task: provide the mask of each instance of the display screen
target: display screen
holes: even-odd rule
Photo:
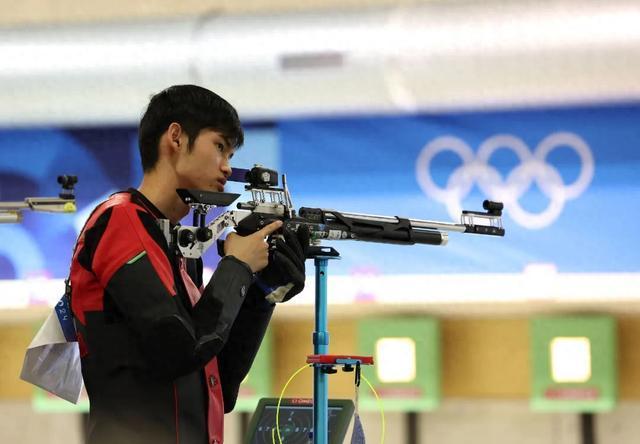
[[[283,442],[290,444],[307,444],[313,442],[313,405],[280,405],[279,421],[280,435]],[[247,444],[271,444],[276,433],[275,428],[276,421],[277,399],[267,403],[263,401],[258,405],[247,434]],[[344,405],[329,405],[328,412],[328,443],[333,444],[342,444],[353,412],[353,405],[351,401],[339,401]]]

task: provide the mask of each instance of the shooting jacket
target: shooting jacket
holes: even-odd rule
[[[80,349],[83,376],[90,401],[90,410],[87,441],[91,444],[120,442],[130,444],[217,444],[223,442],[223,415],[233,409],[241,382],[249,370],[263,337],[273,310],[272,305],[265,303],[263,294],[252,284],[253,276],[248,266],[232,257],[223,257],[208,285],[202,289],[202,261],[181,258],[171,251],[155,219],[165,217],[136,189],[113,195],[94,210],[82,231],[74,251],[71,269],[71,301]]]

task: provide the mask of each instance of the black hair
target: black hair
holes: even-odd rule
[[[195,85],[174,85],[154,95],[141,119],[139,127],[139,146],[143,171],[150,171],[158,161],[158,144],[161,136],[173,122],[179,123],[189,138],[188,149],[192,148],[193,143],[202,129],[209,129],[220,132],[230,145],[236,148],[240,147],[244,141],[244,135],[238,115],[234,107],[221,97],[209,90]]]

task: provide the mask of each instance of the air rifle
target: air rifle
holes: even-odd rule
[[[247,235],[257,231],[276,220],[283,220],[283,229],[296,230],[303,224],[309,228],[311,244],[317,246],[324,240],[351,240],[408,245],[419,244],[446,245],[449,232],[472,233],[485,235],[504,236],[501,218],[503,203],[485,200],[483,204],[484,211],[462,211],[460,223],[454,223],[345,212],[318,208],[301,207],[296,213],[286,182],[286,176],[282,174],[282,188],[278,187],[278,172],[256,165],[251,170],[235,169],[229,180],[245,183],[245,190],[251,192],[251,201],[237,203],[237,209],[226,211],[207,224],[205,218],[208,211],[216,206],[230,206],[241,194],[184,189],[176,190],[181,199],[193,209],[193,226],[171,226],[168,220],[160,220],[159,224],[170,245],[174,246],[184,257],[198,258],[220,237],[227,228],[233,228],[241,235]]]
[[[0,202],[0,223],[19,223],[22,219],[22,211],[27,210],[47,212],[64,213],[75,212],[76,210],[74,191],[74,187],[77,182],[77,176],[66,175],[62,175],[57,178],[58,183],[61,185],[62,189],[57,197],[26,197],[24,201],[12,202]]]

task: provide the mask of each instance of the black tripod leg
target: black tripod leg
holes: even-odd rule
[[[593,413],[581,413],[580,416],[581,439],[582,444],[596,444],[595,427],[595,417]]]

